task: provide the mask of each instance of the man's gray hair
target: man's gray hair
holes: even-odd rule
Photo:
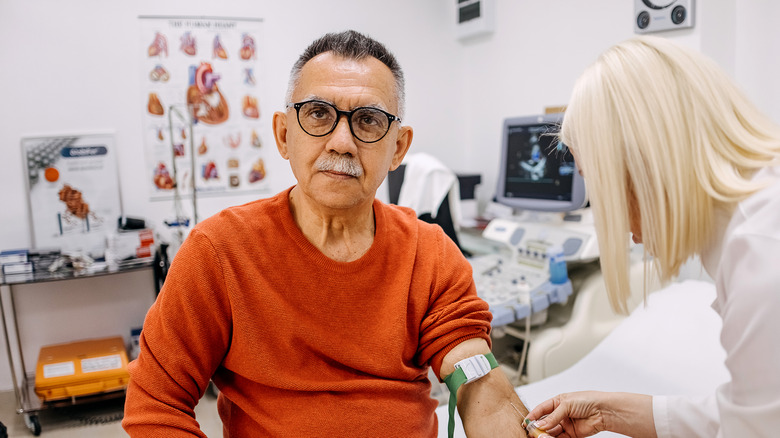
[[[338,33],[329,33],[314,41],[300,56],[292,68],[286,96],[286,103],[291,105],[293,91],[298,84],[303,66],[310,60],[321,53],[331,52],[341,57],[354,60],[361,60],[367,57],[373,57],[385,64],[393,74],[396,85],[396,95],[398,106],[398,117],[403,118],[405,103],[405,84],[402,70],[395,57],[388,51],[384,45],[369,37],[353,30],[350,30]]]

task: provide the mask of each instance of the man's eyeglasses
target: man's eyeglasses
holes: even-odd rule
[[[352,135],[363,143],[373,143],[382,139],[387,133],[393,121],[401,122],[401,119],[396,116],[377,108],[369,107],[360,107],[350,111],[341,111],[332,104],[317,100],[312,100],[291,104],[286,106],[295,108],[299,124],[306,133],[314,137],[323,137],[334,131],[342,114],[346,116]]]

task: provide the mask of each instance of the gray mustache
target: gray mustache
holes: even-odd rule
[[[340,173],[349,175],[353,177],[360,177],[363,173],[362,167],[356,159],[341,155],[330,155],[319,157],[315,163],[317,171],[326,171]]]

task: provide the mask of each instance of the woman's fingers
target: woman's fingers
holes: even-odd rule
[[[553,398],[547,400],[543,402],[538,405],[532,410],[529,413],[526,417],[527,418],[533,421],[538,419],[552,412],[559,403],[560,395]]]

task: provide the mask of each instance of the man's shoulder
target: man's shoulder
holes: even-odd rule
[[[400,206],[393,204],[386,204],[380,203],[383,209],[387,226],[390,234],[403,235],[406,239],[415,235],[420,242],[429,244],[438,240],[445,235],[443,230],[439,225],[426,222],[419,218],[414,210],[408,207]]]
[[[383,212],[389,221],[408,223],[413,223],[417,218],[415,211],[411,208],[393,204],[386,204],[378,200],[375,200],[375,209],[380,208]]]

